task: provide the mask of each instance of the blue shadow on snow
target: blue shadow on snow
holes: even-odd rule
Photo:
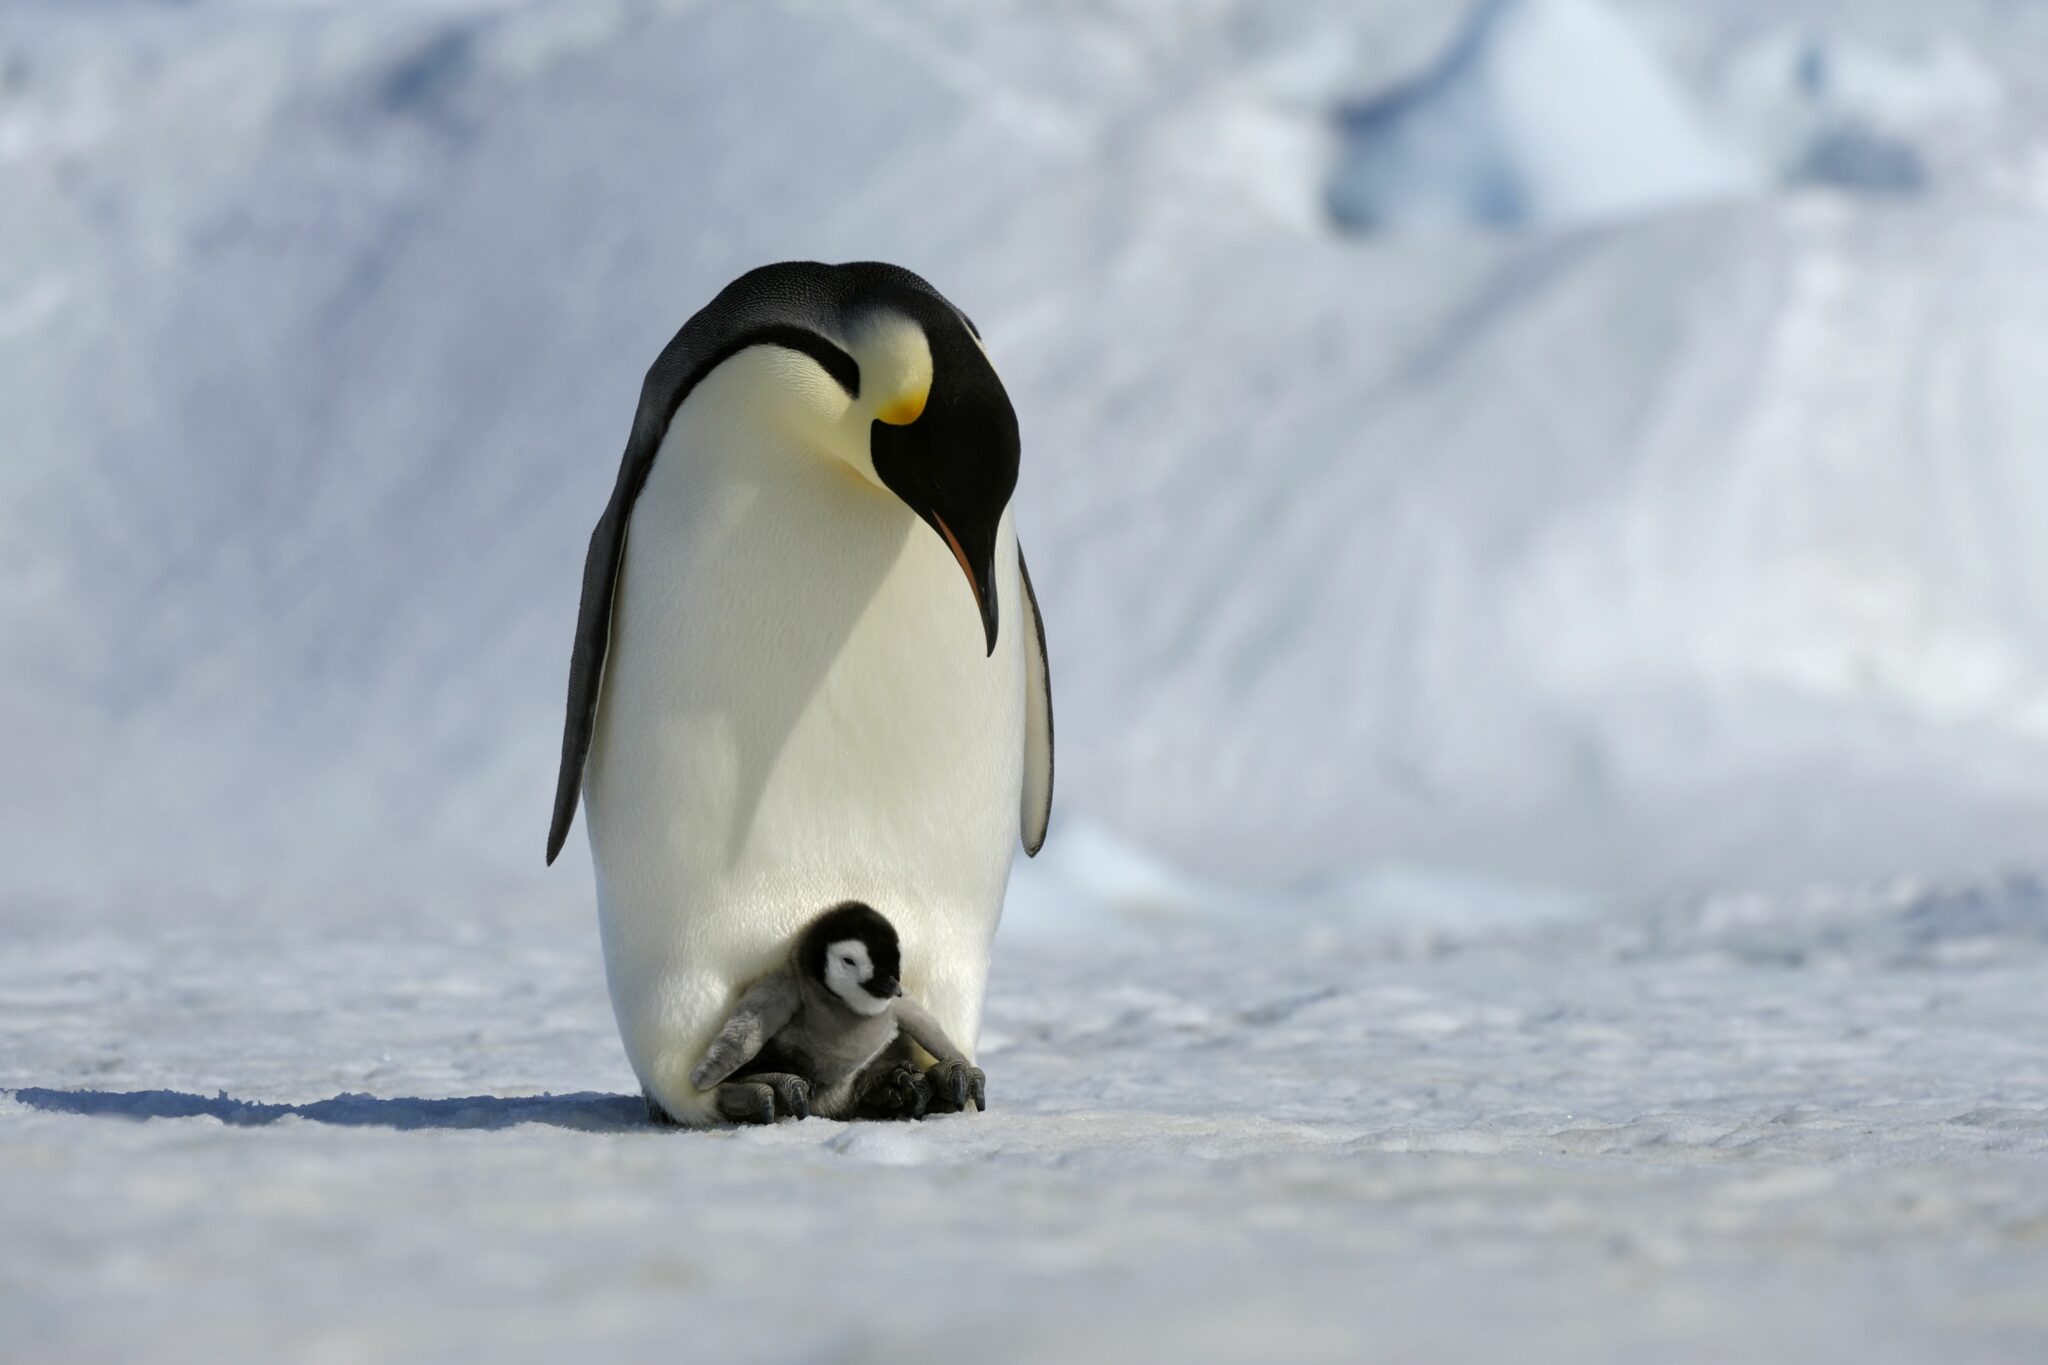
[[[642,1097],[588,1092],[524,1097],[386,1098],[350,1093],[304,1104],[263,1103],[235,1099],[222,1092],[213,1098],[167,1090],[114,1092],[27,1087],[0,1092],[25,1105],[48,1112],[133,1120],[212,1117],[230,1126],[263,1126],[291,1117],[338,1126],[383,1127],[398,1130],[496,1130],[531,1123],[588,1132],[653,1130]]]

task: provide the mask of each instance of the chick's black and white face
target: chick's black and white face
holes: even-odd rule
[[[862,902],[846,902],[818,916],[802,933],[796,953],[801,974],[818,983],[848,1008],[865,1015],[879,1015],[900,992],[901,950],[897,932],[885,916]]]
[[[902,991],[894,977],[879,978],[868,944],[857,938],[836,940],[826,946],[823,976],[825,986],[857,1013],[875,1015],[888,1008],[888,1002]]]

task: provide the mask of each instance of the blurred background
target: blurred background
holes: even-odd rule
[[[731,4],[609,0],[10,0],[0,14],[0,913],[19,924],[184,914],[586,914],[591,890],[581,833],[554,870],[542,867],[582,549],[611,484],[646,364],[729,277],[775,258],[890,259],[921,272],[975,317],[1013,395],[1026,441],[1019,519],[1048,623],[1060,738],[1056,823],[1015,912],[1278,902],[1310,914],[1504,911],[1725,888],[1978,876],[2048,860],[2048,7],[2019,0],[1482,0]]]

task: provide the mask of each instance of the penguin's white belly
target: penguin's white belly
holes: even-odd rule
[[[971,1056],[978,1030],[990,950],[1017,836],[1024,750],[1024,611],[1014,534],[1006,514],[997,553],[998,645],[988,657],[971,588],[947,547],[897,499],[824,455],[776,445],[762,434],[707,431],[688,402],[678,416],[631,517],[584,793],[608,979],[627,1055],[643,1084],[678,1119],[711,1121],[711,1110],[686,1077],[745,985],[777,966],[803,923],[841,900],[863,899],[891,919],[903,939],[904,984]]]

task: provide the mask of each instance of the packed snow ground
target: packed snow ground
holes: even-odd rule
[[[1649,913],[1554,917],[1532,930],[1133,924],[1098,939],[1005,933],[983,1043],[991,1112],[909,1125],[784,1124],[768,1130],[676,1134],[647,1127],[617,1046],[590,925],[447,922],[383,930],[22,934],[0,958],[0,1309],[13,1359],[505,1358],[1050,1359],[2038,1361],[2048,1339],[2048,1059],[2040,1045],[2048,969],[2048,891],[2023,881],[1945,897],[1905,888],[1796,903],[1730,898]]]

